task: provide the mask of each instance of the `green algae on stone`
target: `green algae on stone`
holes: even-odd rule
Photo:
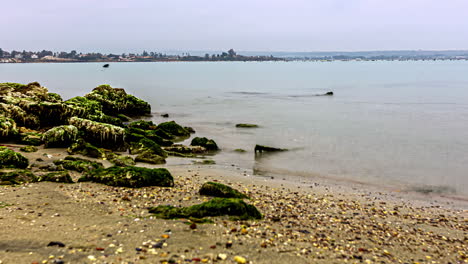
[[[140,162],[152,164],[164,164],[166,163],[165,158],[161,156],[148,151],[146,151],[139,154],[135,157],[135,161],[138,162]]]
[[[133,142],[130,146],[130,154],[138,154],[146,152],[152,153],[160,156],[165,158],[167,157],[167,153],[155,142],[147,138],[144,138],[139,141],[140,142],[134,143]]]
[[[196,137],[191,141],[191,145],[194,146],[201,146],[207,149],[208,150],[218,150],[218,147],[215,141],[211,139],[207,139],[206,137]]]
[[[198,161],[192,161],[193,164],[198,165],[213,165],[217,163],[213,160],[209,159],[204,159],[206,160]]]
[[[164,147],[164,150],[168,152],[174,153],[185,154],[202,154],[206,152],[206,148],[199,146],[188,146],[180,144],[174,144],[174,145],[166,147]]]
[[[7,117],[1,116],[0,117],[0,133],[1,139],[3,139],[14,138],[18,136],[18,130],[16,124],[16,122],[12,119]]]
[[[105,154],[108,161],[112,163],[117,166],[131,166],[135,165],[135,161],[132,157],[115,153],[110,151],[105,152]]]
[[[202,186],[199,191],[199,194],[202,195],[218,197],[229,198],[239,198],[241,199],[248,198],[248,196],[236,190],[229,186],[220,183],[212,182],[207,182],[202,185]]]
[[[53,172],[45,174],[46,175],[40,176],[38,177],[38,181],[44,181],[62,183],[73,183],[73,181],[68,171],[56,171],[58,172]]]
[[[36,114],[32,113],[28,113],[20,107],[16,105],[4,103],[0,103],[0,115],[11,118],[20,126],[25,126],[29,127],[36,128],[40,127],[40,122],[39,118]]]
[[[26,144],[29,145],[38,146],[44,143],[42,139],[43,135],[42,133],[34,132],[23,132],[25,133],[20,133],[20,141],[18,141],[22,144]]]
[[[262,219],[262,215],[255,206],[245,203],[242,199],[232,198],[214,198],[207,202],[187,207],[180,207],[166,206],[164,205],[150,208],[149,213],[155,214],[156,217],[165,219],[184,218],[188,218],[192,217],[199,218],[219,216],[229,216],[233,218],[245,220],[252,219]]]
[[[127,125],[130,128],[135,128],[145,130],[152,130],[156,129],[157,126],[151,121],[140,120],[132,122]]]
[[[68,147],[77,139],[78,135],[78,128],[72,125],[61,125],[63,126],[58,126],[50,129],[43,134],[43,140],[46,148],[55,147]]]
[[[93,121],[86,119],[76,117],[72,117],[69,121],[70,124],[76,126],[79,131],[83,132],[83,138],[87,141],[97,146],[111,149],[116,150],[126,150],[125,135],[125,129],[121,127],[109,124]]]
[[[156,130],[162,131],[164,133],[158,135],[164,138],[169,139],[186,138],[190,137],[190,132],[188,131],[183,127],[178,124],[174,121],[171,121],[167,122],[161,123],[157,126]],[[168,135],[173,137],[171,138],[166,138]]]
[[[89,160],[71,156],[68,156],[63,159],[57,160],[53,162],[56,165],[60,165],[64,168],[68,170],[73,170],[79,172],[89,171],[94,169],[103,168],[103,167],[102,163],[94,162]]]
[[[34,146],[25,146],[23,147],[22,148],[21,146],[20,151],[25,152],[37,152],[38,150],[38,148]]]
[[[21,154],[9,149],[5,147],[0,147],[0,168],[19,168],[23,169],[27,167],[29,163],[28,159],[26,158]]]
[[[0,185],[12,185],[26,183],[32,182],[36,182],[38,179],[31,171],[22,169],[1,169],[0,172]]]
[[[148,129],[148,130],[143,129],[135,127],[128,127],[126,130],[126,139],[128,143],[137,142],[144,138],[148,138],[156,143],[161,146],[169,146],[173,144],[173,142],[169,140],[165,139],[160,136],[159,136],[157,131]]]
[[[88,156],[89,157],[102,159],[106,157],[105,151],[104,150],[93,145],[87,142],[82,139],[79,139],[71,145],[67,150],[68,154],[80,154],[84,156]]]
[[[234,150],[236,152],[238,152],[242,153],[246,152],[246,150],[239,148]]]
[[[174,184],[173,177],[167,169],[163,168],[152,169],[148,168],[130,166],[126,167],[120,167],[115,166],[105,169],[98,169],[85,173],[79,180],[79,182],[91,181],[93,182],[100,183],[111,186],[130,187],[134,188],[150,186],[172,187]]]
[[[236,124],[236,127],[241,128],[258,128],[258,125],[254,124],[253,124],[239,123],[241,124]]]

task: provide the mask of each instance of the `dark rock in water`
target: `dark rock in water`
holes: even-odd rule
[[[156,217],[165,219],[182,218],[191,218],[189,217],[202,218],[212,216],[225,216],[225,215],[244,220],[249,219],[262,219],[262,215],[255,206],[245,203],[242,199],[230,198],[215,198],[207,202],[187,207],[159,206],[150,208],[148,212],[155,214]]]
[[[51,241],[47,246],[47,247],[56,246],[61,247],[65,247],[65,244],[61,242],[55,241]]]
[[[111,186],[131,187],[135,188],[149,186],[153,186],[172,187],[174,184],[173,177],[167,169],[163,168],[151,169],[147,168],[130,166],[126,167],[118,167],[114,166],[106,169],[98,169],[85,173],[79,180],[79,182],[90,181],[100,183]]]
[[[207,182],[205,183],[204,183],[199,191],[199,194],[202,195],[218,197],[229,198],[248,198],[248,196],[236,190],[229,186],[219,183],[211,182]]]
[[[103,68],[107,68],[111,65],[108,64],[105,64],[104,63]]]
[[[167,135],[161,134],[157,134],[160,136],[167,139],[186,138],[190,136],[190,132],[188,131],[183,127],[178,124],[174,121],[173,121],[161,123],[157,126],[157,131],[162,131]],[[169,138],[165,137],[169,136]]]
[[[335,94],[331,91],[329,92],[328,92],[324,94],[318,95],[321,96],[332,96]]]
[[[0,185],[12,185],[26,183],[32,182],[36,182],[38,179],[32,172],[28,170],[18,169],[1,169],[0,172]]]
[[[43,134],[42,140],[44,141],[45,145],[44,147],[48,148],[55,147],[68,147],[77,139],[78,135],[78,128],[72,125],[64,125],[62,126],[58,126],[50,129]]]
[[[241,128],[258,128],[258,125],[254,124],[248,124],[243,123],[239,124],[236,124],[236,127]]]
[[[287,149],[276,148],[267,146],[260,145],[256,145],[254,149],[255,152],[272,152],[287,151]]]
[[[29,163],[28,159],[26,158],[21,154],[9,149],[5,147],[0,146],[0,168],[19,168],[23,169],[27,167]]]
[[[100,163],[76,157],[70,156],[68,156],[63,159],[54,161],[55,166],[56,165],[60,165],[64,168],[68,170],[73,170],[79,172],[89,171],[94,169],[103,168],[103,165]]]
[[[102,159],[106,157],[105,151],[104,150],[84,141],[83,139],[78,139],[77,141],[70,146],[66,151],[70,154],[79,154],[90,157],[94,158],[98,158]]]
[[[207,149],[208,150],[218,150],[218,147],[215,141],[211,139],[207,139],[206,137],[196,137],[191,141],[191,145],[194,146],[201,146]]]
[[[165,118],[169,118],[169,114],[165,113],[166,114],[161,114],[161,117]]]
[[[166,163],[165,158],[156,154],[154,154],[148,151],[138,154],[135,158],[136,163],[137,162],[141,162],[153,164],[164,164]]]
[[[38,176],[38,181],[45,181],[63,183],[73,183],[73,181],[71,177],[68,172],[69,171],[60,171],[56,172],[52,172],[39,177]]]
[[[196,132],[192,127],[184,127],[188,132],[192,134]]]
[[[21,146],[20,151],[25,152],[37,152],[38,150],[38,148],[34,146],[25,146],[23,147],[22,148]]]

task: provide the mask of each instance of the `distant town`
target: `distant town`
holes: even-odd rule
[[[0,63],[30,63],[53,62],[143,62],[161,61],[163,62],[184,61],[295,61],[299,60],[312,61],[369,61],[386,60],[390,61],[423,60],[468,60],[468,51],[460,50],[438,51],[425,51],[421,50],[413,51],[373,51],[351,52],[273,52],[269,53],[263,52],[244,52],[242,56],[232,49],[215,54],[196,52],[198,54],[193,55],[187,52],[176,55],[169,55],[165,53],[144,51],[141,53],[106,54],[100,53],[84,53],[73,50],[69,52],[55,52],[47,50],[37,51],[7,51],[0,48]]]

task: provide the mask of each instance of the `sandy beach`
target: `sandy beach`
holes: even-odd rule
[[[0,263],[286,263],[467,263],[468,213],[465,201],[459,201],[423,199],[414,195],[390,192],[385,190],[321,183],[312,179],[308,182],[294,182],[251,176],[236,168],[221,168],[210,165],[165,166],[174,175],[175,186],[171,188],[161,187],[130,188],[112,187],[94,183],[79,183],[69,184],[45,182],[0,187],[0,224],[3,228],[0,244]],[[209,197],[198,195],[199,188],[205,181],[215,181],[226,184],[250,196],[248,203],[255,205],[264,215],[264,219],[256,221],[232,221],[226,218],[212,218],[213,223],[193,223],[186,219],[167,220],[154,218],[148,211],[148,207],[160,205],[185,206],[207,201]],[[35,167],[67,156],[63,149],[40,149],[37,153],[24,153],[31,160],[50,154],[41,162],[36,162]],[[50,242],[60,242],[58,246],[48,246]],[[72,175],[75,180],[80,176],[76,173]]]

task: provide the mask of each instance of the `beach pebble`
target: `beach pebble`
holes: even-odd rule
[[[47,247],[56,246],[61,247],[65,247],[65,244],[61,242],[57,241],[51,241],[47,246]]]
[[[235,262],[239,264],[243,264],[247,263],[247,260],[243,257],[239,256],[235,256],[234,259]]]
[[[226,260],[227,258],[227,254],[221,253],[219,254],[218,254],[217,258],[221,260]]]

